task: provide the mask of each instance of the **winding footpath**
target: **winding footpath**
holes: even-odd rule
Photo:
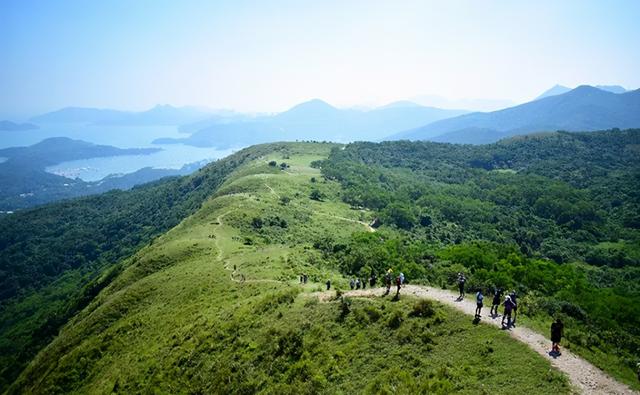
[[[568,350],[564,348],[561,356],[557,358],[549,357],[550,340],[528,328],[518,326],[507,331],[514,338],[526,344],[532,349],[545,358],[549,358],[552,365],[562,372],[567,375],[572,385],[585,394],[639,394],[626,385],[616,381],[601,370]],[[450,291],[431,287],[411,285],[407,285],[401,289],[401,295],[411,295],[421,298],[426,298],[438,301],[444,304],[455,308],[471,316],[475,315],[476,304],[473,300],[465,300],[459,301],[457,295]],[[383,287],[374,289],[347,291],[343,295],[350,297],[374,297],[381,296],[384,292]],[[481,322],[501,328],[501,315],[495,318],[485,315]],[[318,296],[323,300],[327,300],[334,296],[336,292],[326,291]],[[488,312],[486,307],[483,311]]]
[[[230,280],[237,283],[282,283],[282,281],[267,279],[245,279],[244,275],[238,272],[236,267],[232,268],[228,259],[225,259],[224,254],[221,247],[219,243],[219,228],[224,225],[222,219],[227,215],[236,210],[237,209],[233,209],[220,214],[216,219],[216,231],[214,234],[214,244],[217,250],[216,260],[223,264],[224,269],[230,272]],[[237,279],[238,275],[241,279]]]
[[[640,394],[626,385],[615,380],[598,368],[565,348],[559,358],[552,358],[549,354],[550,340],[528,328],[518,326],[508,330],[510,336],[527,345],[533,350],[542,356],[549,359],[552,365],[567,376],[573,386],[583,394],[604,394],[627,395]],[[407,285],[402,288],[401,294],[430,299],[443,303],[471,316],[475,315],[476,306],[474,300],[459,300],[457,295],[451,291],[425,286]],[[282,283],[281,281],[265,279],[239,280],[235,278],[239,273],[233,268],[225,257],[219,242],[220,234],[219,230],[223,225],[223,218],[236,209],[221,213],[216,219],[217,224],[214,243],[217,249],[217,260],[223,264],[224,269],[230,271],[230,277],[232,281],[240,283],[258,282]],[[369,298],[382,296],[384,288],[375,288],[373,289],[346,291],[343,296]],[[371,232],[376,232],[368,223],[356,220],[323,213],[316,212],[316,214],[363,225]],[[493,317],[485,315],[481,322],[501,328],[501,316]],[[324,301],[331,300],[335,295],[334,291],[311,293]],[[269,184],[265,183],[271,194],[280,199],[279,195]],[[488,310],[489,306],[483,310]]]

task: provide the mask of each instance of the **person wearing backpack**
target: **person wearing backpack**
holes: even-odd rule
[[[397,276],[395,280],[397,288],[397,294],[395,295],[399,295],[400,290],[402,282],[401,277],[399,276]]]
[[[476,318],[480,318],[481,316],[481,311],[483,307],[483,301],[484,297],[481,290],[479,290],[476,294],[476,301],[477,305],[475,315]]]
[[[503,291],[501,288],[495,288],[492,303],[490,314],[493,318],[498,316],[498,308],[502,299]]]
[[[391,274],[392,273],[388,271],[385,276],[385,282],[386,290],[385,295],[388,295],[390,291],[392,279]]]
[[[513,307],[513,303],[511,300],[510,296],[506,296],[505,299],[504,304],[503,302],[504,310],[503,315],[501,323],[502,327],[505,328],[505,319],[507,319],[507,324],[506,328],[509,328],[511,325],[511,318]]]

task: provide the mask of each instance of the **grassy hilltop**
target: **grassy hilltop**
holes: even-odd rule
[[[327,181],[311,163],[328,158],[334,144],[288,143],[238,167],[195,213],[95,281],[109,283],[87,307],[69,321],[58,336],[32,362],[9,389],[9,393],[48,393],[63,392],[94,393],[130,392],[201,393],[421,393],[566,393],[571,390],[563,376],[549,366],[549,362],[502,332],[484,325],[473,325],[470,318],[436,303],[420,303],[406,296],[397,301],[386,298],[320,301],[313,293],[323,289],[325,280],[331,279],[334,287],[345,288],[344,268],[321,245],[328,235],[335,241],[374,237],[387,239],[387,233],[371,233],[367,225],[375,212],[350,206],[342,200],[342,186],[336,181]],[[310,284],[300,286],[297,276],[302,272],[309,274]]]

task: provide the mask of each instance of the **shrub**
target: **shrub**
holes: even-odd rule
[[[321,192],[319,190],[315,189],[313,190],[312,190],[309,197],[310,197],[310,199],[318,201],[321,201],[323,196]]]
[[[391,314],[391,316],[388,321],[388,327],[392,329],[398,329],[401,325],[404,320],[404,316],[402,312],[403,311],[397,310]]]
[[[340,311],[339,320],[341,321],[345,319],[346,317],[350,312],[351,301],[349,298],[341,297],[340,298]]]
[[[363,310],[369,318],[371,322],[376,322],[380,319],[381,315],[382,315],[380,311],[373,306],[366,306]]]
[[[280,199],[280,203],[283,205],[287,205],[291,200],[290,198],[286,196],[282,196]]]
[[[431,317],[435,314],[436,310],[435,311],[434,305],[432,301],[427,299],[421,299],[414,304],[412,312],[411,311],[410,316],[415,317],[422,317],[424,318]]]

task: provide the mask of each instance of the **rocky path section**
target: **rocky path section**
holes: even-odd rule
[[[526,344],[532,349],[544,357],[549,358],[552,365],[567,375],[570,381],[582,394],[612,394],[621,395],[623,394],[639,394],[624,384],[618,382],[587,361],[565,349],[560,357],[552,358],[549,354],[551,344],[549,339],[525,327],[518,326],[507,331],[514,338]],[[476,306],[473,300],[458,300],[458,296],[450,291],[424,286],[406,285],[401,291],[401,295],[413,295],[417,297],[435,300],[459,310],[474,317]],[[350,297],[371,297],[382,296],[384,289],[377,288],[375,289],[347,291],[343,295]],[[495,318],[485,315],[481,322],[501,328],[501,315]],[[323,300],[327,300],[336,295],[333,291],[321,292],[319,297]],[[488,312],[487,306],[483,311]]]

